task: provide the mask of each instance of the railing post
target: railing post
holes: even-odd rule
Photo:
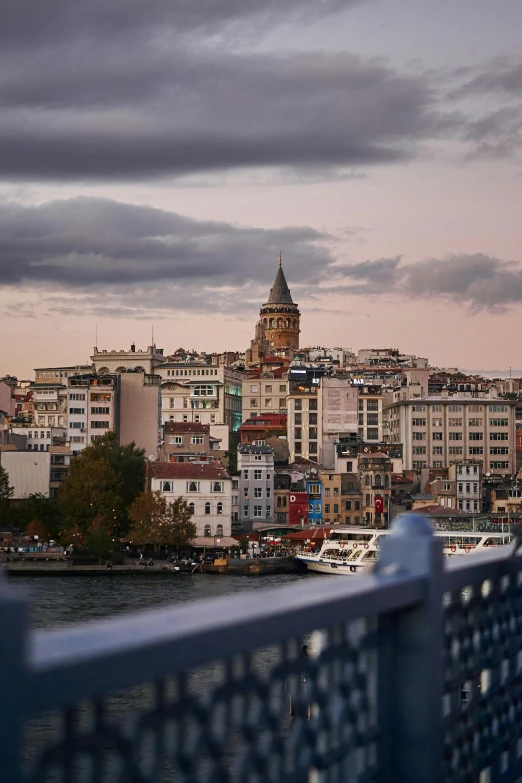
[[[0,734],[1,741],[0,760],[0,779],[13,783],[17,783],[22,779],[21,768],[21,741],[27,680],[26,663],[28,620],[28,605],[26,601],[15,594],[13,588],[7,585],[6,579],[0,567]]]
[[[443,560],[442,541],[434,537],[430,523],[421,515],[406,514],[399,517],[393,523],[391,533],[383,537],[378,572],[394,571],[417,577],[425,577],[425,590],[422,602],[412,608],[394,613],[383,618],[381,629],[384,641],[384,649],[379,670],[379,704],[383,745],[382,783],[440,783],[442,778],[443,745],[442,722],[443,667],[443,635],[442,580]]]

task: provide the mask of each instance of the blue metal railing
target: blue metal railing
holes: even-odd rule
[[[0,781],[183,781],[330,782],[421,783],[517,780],[522,773],[522,559],[510,556],[510,547],[444,561],[441,546],[424,518],[409,515],[398,519],[382,544],[381,558],[374,573],[356,577],[316,578],[287,587],[146,612],[54,631],[33,632],[28,625],[26,604],[3,584],[0,591],[1,642],[0,655]]]

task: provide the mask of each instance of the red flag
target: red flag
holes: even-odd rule
[[[384,509],[384,500],[382,496],[376,496],[375,499],[375,514],[379,514],[383,513]]]

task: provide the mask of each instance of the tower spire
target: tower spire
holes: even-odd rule
[[[279,262],[279,266],[282,267],[282,253],[280,250]]]

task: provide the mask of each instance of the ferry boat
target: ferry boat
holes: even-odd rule
[[[330,537],[324,540],[319,553],[304,553],[296,555],[296,559],[305,564],[308,570],[331,574],[355,575],[369,569],[378,559],[381,540],[391,531],[368,528],[339,527],[332,531]],[[434,536],[443,539],[443,551],[445,556],[461,556],[493,547],[507,545],[513,540],[509,533],[495,533],[444,531],[434,531]]]

